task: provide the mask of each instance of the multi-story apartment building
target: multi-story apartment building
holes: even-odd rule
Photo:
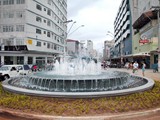
[[[103,60],[105,60],[106,61],[111,59],[111,49],[114,45],[114,40],[108,41],[110,40],[106,40],[105,42],[104,40],[104,45],[103,56]]]
[[[132,4],[133,10],[133,17],[134,19],[132,21],[134,31],[133,34],[133,45],[132,49],[133,51],[133,55],[138,54],[139,54],[139,61],[143,61],[142,60],[146,63],[147,67],[151,67],[152,65],[153,64],[158,63],[158,55],[159,53],[157,52],[158,48],[158,41],[159,43],[158,39],[160,36],[159,32],[160,30],[158,19],[158,9],[153,8],[156,6],[156,7],[160,5],[159,0],[134,0]]]
[[[112,59],[115,59],[122,64],[123,64],[124,58],[127,55],[132,54],[132,24],[131,20],[132,20],[130,4],[130,0],[122,0],[121,4],[118,11],[117,15],[114,22],[114,31],[115,39],[114,37],[115,41],[115,48],[114,55],[116,57]]]
[[[93,41],[89,40],[87,40],[87,51],[89,56],[92,57],[93,57]]]
[[[80,47],[79,49],[80,45],[80,42],[78,40],[68,39],[66,40],[67,46],[67,55],[74,56],[75,56],[75,57],[79,55],[79,53]]]
[[[63,53],[65,49],[65,42],[67,27],[66,23],[67,19],[67,0],[0,0],[0,57],[1,63],[6,64],[43,64],[49,61],[52,61],[55,56],[59,54],[63,54]]]

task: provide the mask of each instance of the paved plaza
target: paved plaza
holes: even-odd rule
[[[160,81],[160,72],[153,72],[153,69],[146,69],[145,72],[145,76],[144,77],[150,78],[157,81]],[[106,70],[109,69],[120,71],[127,72],[131,74],[134,74],[132,73],[132,69],[120,68],[116,69],[118,68],[106,68]],[[134,73],[136,75],[142,76],[142,70],[140,69]]]

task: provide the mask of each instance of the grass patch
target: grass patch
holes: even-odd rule
[[[3,108],[8,108],[12,110],[20,110],[26,112],[30,112],[39,114],[56,115],[63,115],[61,116],[73,115],[77,116],[84,115],[95,115],[109,113],[115,113],[119,112],[133,111],[149,109],[153,108],[160,107],[160,82],[156,81],[155,80],[155,85],[152,90],[151,90],[144,92],[132,94],[131,95],[112,97],[97,98],[87,99],[72,99],[52,98],[48,98],[29,96],[21,95],[10,93],[6,91],[4,91],[1,84],[0,85],[0,107]]]

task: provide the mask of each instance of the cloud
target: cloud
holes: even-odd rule
[[[70,39],[83,40],[92,40],[96,49],[102,49],[103,43],[106,39],[111,40],[112,38],[111,36],[107,36],[107,31],[111,31],[113,34],[114,28],[114,21],[118,11],[121,1],[122,0],[87,0],[84,2],[81,1],[83,0],[68,0],[68,19],[71,19],[77,22],[72,26],[72,30],[70,31],[73,31],[77,28],[82,25],[86,25],[84,26],[86,27],[80,28],[73,33],[73,34],[69,36]],[[68,29],[71,27],[72,23],[69,23],[68,25]]]
[[[86,0],[85,2],[83,1],[82,3],[82,0],[67,0],[68,7],[67,5],[68,9],[68,15],[69,17],[73,17],[77,15],[79,11],[87,7],[92,6],[92,3],[93,5],[96,1],[97,3],[97,0]]]

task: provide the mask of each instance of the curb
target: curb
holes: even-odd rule
[[[146,117],[146,118],[150,115],[158,114],[158,112],[160,116],[160,108],[156,108],[158,109],[154,109],[145,111],[133,112],[125,113],[111,114],[105,115],[89,116],[77,116],[79,117],[75,116],[58,116],[44,115],[32,114],[28,113],[16,112],[9,110],[0,109],[0,114],[5,114],[10,115],[16,118],[17,117],[25,118],[29,120],[122,120],[131,119],[139,117]]]

